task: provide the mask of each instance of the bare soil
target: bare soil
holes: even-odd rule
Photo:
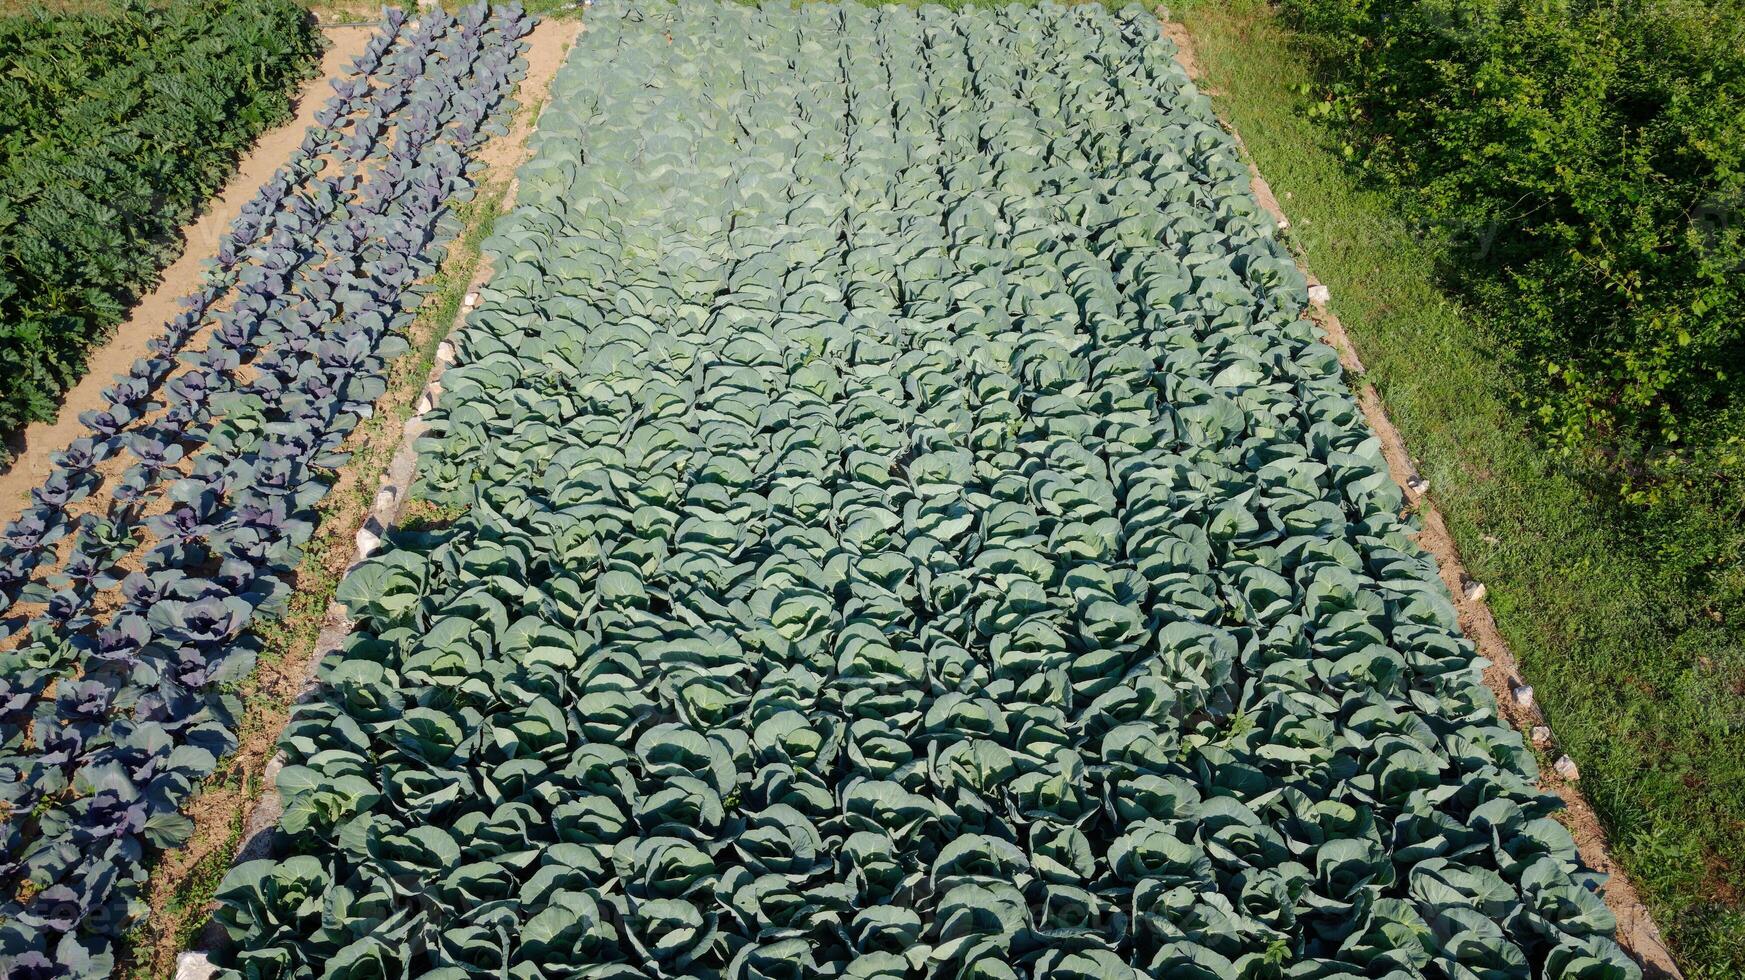
[[[1453,539],[1423,484],[1414,484],[1418,474],[1399,432],[1393,425],[1375,388],[1362,380],[1362,365],[1355,346],[1335,314],[1318,301],[1308,313],[1337,352],[1366,421],[1381,441],[1391,475],[1403,491],[1423,526],[1416,541],[1436,559],[1440,575],[1454,601],[1462,630],[1489,663],[1482,680],[1498,701],[1500,715],[1531,741],[1531,730],[1547,723],[1536,704],[1524,704],[1515,697],[1515,688],[1526,683],[1483,598],[1468,592],[1470,580]],[[1664,943],[1661,934],[1622,868],[1612,859],[1602,824],[1575,782],[1561,778],[1549,765],[1542,770],[1541,785],[1561,798],[1566,808],[1560,819],[1574,837],[1583,862],[1609,877],[1600,894],[1618,921],[1617,940],[1643,965],[1647,977],[1683,978]],[[1285,228],[1289,222],[1233,126],[1221,117],[1220,122],[1236,141],[1248,163],[1258,202]],[[1191,36],[1178,22],[1163,21],[1163,32],[1177,45],[1177,61],[1196,82],[1200,74]],[[1296,260],[1311,285],[1319,284],[1300,253]]]

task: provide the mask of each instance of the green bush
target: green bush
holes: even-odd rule
[[[1452,242],[1447,281],[1478,301],[1502,346],[1516,357],[1518,390],[1551,444],[1633,506],[1624,516],[1679,574],[1724,580],[1719,587],[1736,601],[1745,499],[1745,87],[1745,6],[1735,2],[1443,0],[1282,0],[1287,16],[1312,39],[1324,83],[1317,109],[1343,130],[1352,162],[1409,197],[1418,216]]]
[[[321,41],[305,11],[291,0],[179,0],[151,6],[133,0],[98,13],[23,15],[0,20],[0,379],[0,435],[31,421],[52,418],[61,394],[83,374],[86,352],[102,340],[181,249],[179,230],[233,172],[239,155],[263,129],[288,117],[292,93],[320,51]]]

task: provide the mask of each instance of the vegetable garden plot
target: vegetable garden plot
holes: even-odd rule
[[[56,457],[56,470],[0,538],[0,951],[0,972],[8,976],[106,976],[113,968],[111,945],[140,915],[147,848],[179,845],[192,827],[179,810],[236,744],[234,685],[250,673],[258,645],[247,627],[279,610],[327,489],[345,437],[371,410],[415,304],[414,282],[434,269],[439,243],[457,228],[446,203],[471,188],[469,156],[501,123],[495,120],[522,69],[519,39],[532,26],[519,8],[478,5],[450,15],[429,7],[414,25],[395,10],[319,115],[300,148],[236,221],[202,287],[152,349],[107,392],[109,408],[81,417],[91,432]]]
[[[421,460],[422,488],[458,516],[438,531],[403,532],[340,587],[361,628],[321,667],[319,694],[287,727],[277,857],[236,867],[219,890],[231,966],[249,977],[394,976],[1617,978],[1637,976],[1518,735],[1501,724],[1430,560],[1412,544],[1380,452],[1303,309],[1305,284],[1249,194],[1245,168],[1145,11],[1055,6],[957,14],[938,7],[597,6],[543,116],[515,209],[490,242],[497,273],[463,332]]]
[[[33,4],[10,4],[0,16],[0,379],[0,437],[9,436],[31,421],[54,419],[63,393],[86,372],[86,355],[115,328],[130,305],[158,282],[160,272],[183,250],[182,228],[235,171],[238,156],[267,128],[283,117],[322,46],[320,33],[302,5],[290,0],[167,0],[163,2],[60,5],[54,12],[32,10]]]

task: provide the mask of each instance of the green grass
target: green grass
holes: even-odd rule
[[[1620,532],[1614,504],[1548,458],[1531,436],[1483,323],[1440,292],[1433,280],[1440,245],[1404,223],[1388,197],[1365,187],[1344,163],[1339,146],[1305,113],[1308,69],[1295,39],[1265,6],[1250,0],[1193,0],[1177,14],[1192,36],[1215,106],[1239,130],[1292,220],[1291,242],[1326,284],[1374,383],[1419,464],[1472,575],[1486,583],[1496,620],[1535,689],[1561,744],[1582,767],[1582,787],[1606,823],[1615,855],[1639,888],[1691,980],[1745,977],[1745,635],[1658,574],[1654,562]]]

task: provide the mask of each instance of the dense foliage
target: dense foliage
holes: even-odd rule
[[[1314,47],[1327,82],[1320,110],[1339,123],[1356,162],[1403,192],[1418,215],[1454,241],[1448,281],[1480,302],[1503,347],[1519,357],[1516,380],[1551,442],[1602,468],[1627,500],[1647,506],[1643,528],[1666,561],[1701,577],[1731,574],[1730,615],[1745,614],[1745,244],[1745,7],[1732,0],[1571,0],[1549,3],[1526,0],[1281,0]]]
[[[925,8],[701,4],[596,7],[543,115],[516,208],[491,239],[495,276],[464,330],[421,456],[421,486],[456,517],[440,529],[401,533],[339,591],[358,625],[287,728],[276,856],[235,867],[218,894],[241,977],[1202,978],[1637,978],[1519,735],[1500,722],[1431,560],[1410,540],[1399,490],[1305,307],[1306,284],[1250,194],[1246,168],[1145,11],[1053,6],[960,14]]]
[[[321,50],[318,32],[302,7],[292,0],[129,0],[94,13],[16,15],[0,19],[0,379],[0,437],[30,421],[54,418],[62,392],[83,374],[87,350],[104,339],[131,303],[181,250],[180,229],[233,172],[238,156],[264,128],[287,117],[291,96]]]
[[[419,293],[409,287],[434,268],[440,242],[458,227],[446,202],[471,190],[469,157],[491,132],[523,67],[516,57],[529,24],[519,9],[480,5],[451,16],[428,7],[412,27],[397,10],[352,66],[290,160],[262,189],[225,236],[202,288],[132,369],[107,390],[108,406],[80,417],[90,432],[55,457],[56,469],[0,539],[0,976],[105,976],[113,969],[112,945],[141,915],[146,852],[184,842],[193,825],[179,810],[236,744],[236,683],[253,669],[257,646],[249,625],[280,610],[348,433],[371,412]]]

